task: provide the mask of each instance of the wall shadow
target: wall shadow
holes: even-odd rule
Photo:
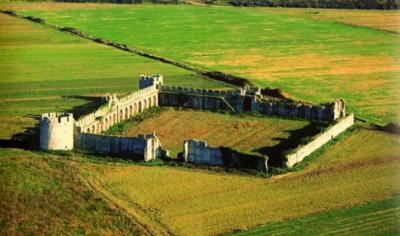
[[[0,147],[7,148],[16,148],[30,150],[36,150],[40,149],[40,130],[39,123],[41,118],[41,114],[27,114],[22,117],[33,119],[37,121],[37,125],[33,127],[23,127],[25,130],[19,133],[13,134],[10,139],[0,139]],[[102,104],[101,97],[89,96],[81,96],[78,95],[74,96],[63,96],[63,98],[68,98],[81,99],[87,101],[84,105],[76,106],[69,109],[64,112],[73,113],[74,119],[77,120],[81,116],[89,114],[97,110]]]
[[[0,139],[0,147],[9,148],[15,148],[31,150],[38,150],[39,148],[40,132],[39,126],[39,122],[41,118],[40,115],[30,114],[28,114],[22,117],[24,117],[34,119],[38,121],[37,125],[33,127],[24,127],[25,129],[23,132],[17,133],[13,135],[10,139]]]
[[[65,111],[67,113],[73,113],[74,120],[78,120],[79,117],[84,116],[96,111],[102,104],[102,100],[101,97],[91,96],[72,95],[74,96],[64,96],[61,98],[68,98],[81,99],[87,101],[85,104],[77,106],[72,107],[72,108]]]
[[[272,139],[280,142],[277,145],[269,147],[263,147],[256,150],[260,154],[268,156],[268,167],[277,167],[281,168],[282,164],[283,158],[288,150],[297,148],[304,140],[304,139],[308,137],[312,137],[320,133],[330,125],[325,122],[311,121],[310,124],[300,129],[294,130],[285,130],[291,135],[286,139],[282,138],[278,138]]]

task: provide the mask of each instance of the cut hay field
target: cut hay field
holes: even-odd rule
[[[310,122],[303,120],[288,120],[273,118],[263,117],[241,116],[204,111],[188,110],[179,111],[172,108],[166,108],[155,117],[141,122],[129,121],[124,132],[120,133],[125,136],[135,136],[140,133],[149,134],[154,131],[165,149],[169,150],[172,157],[176,157],[177,153],[183,151],[183,142],[190,139],[205,140],[210,146],[215,147],[223,146],[233,148],[238,151],[246,153],[270,155],[264,152],[267,150],[272,152],[273,147],[277,145],[289,137],[293,136],[301,130],[305,133]]]
[[[337,97],[344,97],[348,103],[348,110],[356,113],[357,117],[381,124],[400,121],[399,89],[400,61],[400,39],[398,23],[390,23],[398,21],[400,13],[393,11],[356,11],[307,9],[294,9],[243,8],[188,6],[161,6],[157,5],[123,6],[85,5],[81,8],[73,7],[64,7],[60,4],[37,4],[31,8],[9,4],[9,8],[14,9],[23,14],[36,16],[54,24],[73,27],[95,36],[119,42],[144,51],[206,69],[220,71],[244,77],[262,87],[270,86],[282,88],[296,99],[307,100],[318,103],[328,102]]]
[[[356,204],[390,198],[400,193],[399,171],[400,165],[399,151],[400,141],[398,137],[377,131],[364,129],[356,131],[313,163],[304,171],[266,179],[190,170],[168,167],[152,167],[138,166],[107,168],[96,166],[101,184],[99,188],[118,197],[122,205],[144,212],[165,229],[180,235],[212,235],[231,232],[235,230],[248,229],[252,227],[270,222],[284,222],[289,219],[321,212],[328,212],[334,209],[349,207]],[[379,223],[381,227],[370,227],[370,234],[378,234],[384,230],[392,231],[397,228],[398,212],[397,207],[389,208],[388,220],[383,221],[372,214],[366,215],[365,221],[375,225]],[[363,232],[359,221],[346,222],[352,233]],[[331,230],[343,227],[341,222],[331,222]],[[386,146],[370,145],[378,142]],[[318,225],[318,220],[312,224]],[[367,158],[362,157],[369,153]]]
[[[198,78],[190,71],[152,60],[119,50],[90,42],[75,36],[68,35],[28,21],[0,14],[0,71],[1,75],[0,82],[0,117],[2,121],[0,125],[0,139],[9,139],[14,135],[33,127],[38,123],[37,118],[42,113],[54,111],[59,112],[72,111],[81,111],[87,109],[94,109],[87,104],[96,103],[104,93],[116,93],[120,95],[134,91],[138,89],[138,78],[140,74],[163,74],[166,84],[181,86],[195,86],[211,88],[225,88],[225,85]]]

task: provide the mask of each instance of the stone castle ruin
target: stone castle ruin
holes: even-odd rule
[[[107,153],[115,153],[139,157],[146,162],[158,158],[168,157],[168,151],[164,150],[155,133],[147,135],[140,134],[136,137],[121,137],[100,134],[115,124],[125,120],[153,106],[171,106],[196,109],[213,110],[225,110],[236,112],[256,111],[262,114],[278,116],[297,117],[307,119],[326,120],[331,122],[339,118],[345,117],[345,102],[341,99],[336,99],[331,103],[324,106],[319,106],[268,99],[261,94],[260,88],[252,87],[246,87],[230,91],[188,88],[163,85],[163,77],[159,75],[146,76],[141,75],[139,79],[139,90],[118,99],[116,95],[107,94],[101,98],[103,105],[94,112],[82,117],[75,121],[71,113],[60,114],[48,113],[42,115],[40,125],[40,148],[46,150],[70,150],[74,148]],[[223,165],[227,163],[226,155],[220,154],[222,150],[210,148],[204,143],[197,143],[189,141],[184,148],[184,161],[193,163],[215,165]],[[257,169],[264,165],[264,158],[252,166]],[[230,166],[240,166],[238,161],[232,162]]]

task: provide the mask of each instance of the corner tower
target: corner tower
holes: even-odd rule
[[[74,121],[72,113],[46,113],[41,115],[40,128],[40,148],[46,150],[69,150],[73,149],[74,139]]]

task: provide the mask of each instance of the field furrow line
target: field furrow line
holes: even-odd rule
[[[360,229],[362,230],[367,227],[365,226],[372,227],[385,221],[385,225],[390,222],[400,222],[400,207],[396,207],[389,209],[383,210],[366,214],[359,215],[354,217],[348,217],[336,220],[325,225],[324,230],[328,232],[332,232],[332,234],[340,233],[341,234],[347,232],[353,232]]]
[[[91,189],[101,194],[105,200],[111,203],[121,210],[144,230],[151,235],[175,235],[170,231],[162,227],[156,223],[153,219],[149,218],[143,213],[139,213],[137,207],[131,206],[127,206],[125,202],[119,197],[114,193],[109,191],[107,187],[102,184],[101,180],[93,177],[89,179],[88,178],[87,182]]]
[[[386,226],[390,225],[388,224],[394,225],[400,223],[399,218],[391,217],[393,218],[379,220],[368,222],[355,222],[351,223],[346,227],[341,227],[337,230],[327,229],[327,235],[354,235],[354,233],[359,232],[357,233],[366,232],[364,233],[371,232],[376,232],[376,230],[380,228],[383,224]]]

